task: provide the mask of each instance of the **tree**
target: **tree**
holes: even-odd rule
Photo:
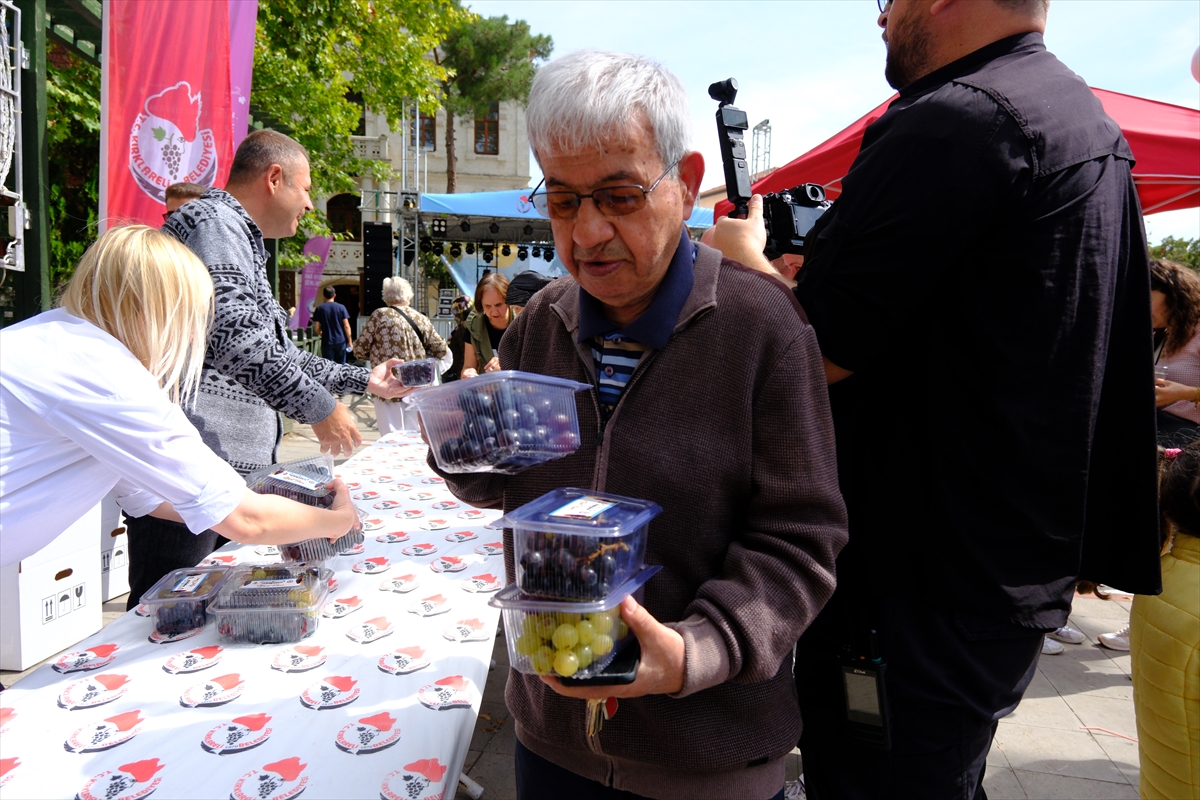
[[[531,35],[528,23],[521,19],[511,23],[505,15],[475,20],[455,26],[435,53],[439,63],[448,70],[441,83],[442,103],[446,112],[447,193],[455,193],[457,188],[457,160],[455,150],[455,116],[464,114],[485,115],[492,103],[511,100],[527,102],[531,85],[537,68],[536,59],[548,59],[554,45],[549,35]]]
[[[1200,238],[1194,239],[1176,238],[1172,236],[1166,236],[1159,245],[1150,247],[1151,258],[1170,260],[1185,264],[1195,270],[1200,271]]]
[[[393,131],[401,130],[405,102],[416,101],[427,107],[437,106],[445,68],[426,56],[457,26],[474,17],[452,0],[274,0],[259,4],[251,109],[264,123],[287,133],[309,149],[314,195],[325,196],[356,190],[355,176],[389,179],[391,171],[387,162],[355,158],[351,136],[358,124],[363,108],[349,96],[358,95],[366,106],[385,117]],[[281,242],[281,266],[300,266],[304,236]],[[312,234],[329,233],[320,215],[305,219],[305,229]]]

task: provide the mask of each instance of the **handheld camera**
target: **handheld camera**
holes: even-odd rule
[[[772,261],[784,254],[803,254],[804,238],[813,225],[829,206],[823,187],[808,182],[780,192],[765,195],[763,199],[763,216],[767,234],[767,243],[763,253]],[[737,80],[732,78],[710,84],[709,96],[719,103],[716,118],[728,200],[735,206],[730,217],[745,216],[752,191],[751,178],[746,159],[744,132],[749,128],[747,114],[733,105],[738,89]]]

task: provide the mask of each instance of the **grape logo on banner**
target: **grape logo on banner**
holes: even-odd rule
[[[296,756],[264,765],[260,770],[251,770],[237,780],[230,794],[231,800],[288,800],[300,794],[308,783],[308,777],[300,775],[308,765],[300,762],[300,758]]]
[[[201,745],[206,751],[220,755],[242,752],[256,747],[267,741],[274,729],[266,726],[272,718],[263,712],[234,718],[227,723],[222,723],[208,731],[202,739]]]
[[[443,800],[445,793],[445,787],[441,786],[443,778],[448,769],[435,759],[424,759],[408,764],[401,770],[392,771],[385,778],[380,792],[382,800]]]
[[[128,689],[129,678],[124,675],[107,673],[75,682],[64,688],[58,699],[58,706],[69,710],[99,706],[113,701],[125,694]]]
[[[354,723],[345,726],[336,734],[335,743],[340,750],[356,755],[363,755],[377,752],[393,745],[400,739],[401,731],[396,724],[398,720],[385,711],[381,713],[363,718]]]
[[[122,765],[116,769],[103,772],[91,778],[77,794],[76,800],[139,800],[151,794],[163,780],[155,774],[165,766],[157,757]]]
[[[76,753],[85,753],[103,751],[117,746],[131,739],[139,733],[141,723],[145,721],[141,716],[141,710],[134,710],[107,718],[99,723],[79,728],[69,735],[64,743],[64,748],[68,751]]]

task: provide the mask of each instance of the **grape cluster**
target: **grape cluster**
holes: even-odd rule
[[[210,608],[218,618],[218,634],[227,641],[253,643],[281,643],[298,641],[314,632],[319,621],[319,606],[324,597],[324,585],[317,568],[304,565],[259,565],[241,571],[226,584]]]
[[[513,626],[506,620],[506,630],[520,630],[514,645],[516,652],[527,659],[527,672],[565,677],[586,678],[603,669],[629,634],[628,626],[620,617],[619,605],[604,611],[591,613],[545,612],[528,613],[513,611],[505,613],[518,615]]]
[[[172,179],[178,174],[182,156],[182,148],[169,139],[161,148],[165,164],[170,172]]]
[[[501,384],[466,389],[458,395],[457,404],[463,415],[458,436],[451,436],[441,443],[439,453],[441,466],[446,470],[490,468],[494,472],[515,473],[528,467],[574,451],[580,445],[574,417],[565,411],[538,386]]]
[[[392,369],[393,374],[404,386],[411,387],[427,386],[433,384],[435,379],[434,359],[422,359],[395,365]]]
[[[199,628],[203,628],[207,622],[206,612],[212,590],[223,580],[225,573],[221,569],[208,572],[200,584],[186,593],[172,591],[178,583],[178,578],[168,581],[149,602],[154,605],[155,629],[161,635],[172,635],[181,634]],[[169,602],[158,603],[158,599]]]
[[[517,544],[519,571],[518,582],[522,592],[535,596],[565,600],[598,600],[607,597],[610,591],[624,581],[630,571],[628,562],[631,548],[624,542],[582,535],[558,534],[530,531],[519,531],[514,534],[519,540]]]

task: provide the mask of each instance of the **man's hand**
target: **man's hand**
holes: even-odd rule
[[[334,410],[326,419],[311,426],[320,443],[322,453],[328,452],[331,456],[336,457],[342,454],[349,456],[355,447],[361,445],[363,440],[353,416],[345,405],[338,401]]]
[[[715,218],[714,225],[702,235],[701,241],[719,250],[726,257],[778,278],[782,277],[763,253],[766,243],[766,232],[762,214],[762,195],[754,194],[748,204],[748,213],[746,219],[736,219],[728,217]]]
[[[334,490],[334,500],[329,510],[346,518],[347,526],[344,533],[329,537],[329,542],[334,543],[348,532],[354,530],[360,530],[362,525],[350,496],[349,489],[341,479],[336,479],[328,485]]]
[[[366,391],[376,396],[386,399],[392,399],[405,396],[413,391],[415,387],[406,387],[392,372],[392,367],[404,362],[400,359],[391,359],[374,367],[371,372]]]
[[[628,685],[586,687],[565,687],[554,677],[542,676],[542,680],[557,692],[565,696],[584,699],[603,699],[609,697],[637,697],[654,694],[673,694],[683,689],[685,674],[685,646],[682,636],[673,629],[662,625],[631,597],[627,597],[621,604],[621,615],[641,645],[641,660],[636,679]]]

